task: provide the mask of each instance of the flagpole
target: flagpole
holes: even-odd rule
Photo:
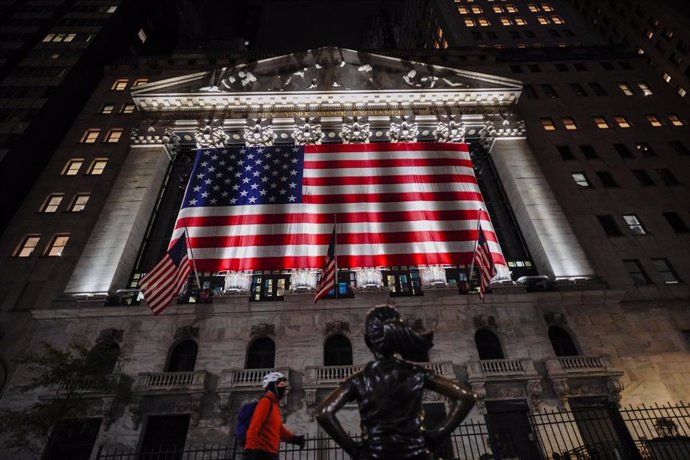
[[[472,256],[471,264],[467,283],[468,285],[468,292],[471,287],[471,281],[473,273],[474,264],[479,238],[479,232],[481,228],[481,214],[482,210],[481,207],[478,211],[477,224],[477,237],[475,240]]]
[[[191,257],[192,265],[196,280],[199,287],[199,297],[201,298],[202,287],[199,276],[196,266],[195,261],[193,254],[193,250],[190,242],[188,230],[185,224],[184,229],[185,238],[187,245],[187,247]]]

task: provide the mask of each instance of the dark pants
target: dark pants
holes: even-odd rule
[[[278,456],[266,451],[254,449],[248,449],[244,451],[243,460],[278,460]]]

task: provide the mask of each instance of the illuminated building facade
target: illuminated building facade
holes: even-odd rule
[[[110,67],[1,239],[2,407],[23,407],[28,399],[11,388],[26,379],[26,370],[14,364],[22,352],[44,341],[63,346],[74,340],[92,347],[102,342],[119,346],[125,358],[112,370],[132,392],[125,404],[106,397],[90,421],[94,427],[90,446],[140,449],[228,442],[239,404],[255,395],[265,369],[278,369],[289,375],[290,389],[284,408],[288,427],[317,436],[313,410],[326,393],[370,358],[362,338],[363,317],[372,305],[394,302],[413,325],[434,330],[436,344],[428,356],[413,356],[443,375],[470,385],[480,401],[470,418],[488,421],[490,434],[524,440],[514,445],[503,439],[505,455],[537,458],[578,448],[577,443],[552,447],[542,441],[538,449],[527,441],[536,431],[533,416],[558,407],[580,417],[579,407],[599,407],[617,428],[605,434],[612,444],[626,442],[616,423],[617,405],[676,402],[690,396],[689,310],[690,249],[688,107],[643,58],[602,42],[567,3],[552,1],[532,4],[478,1],[410,2],[408,11],[425,11],[421,34],[400,35],[416,49],[369,53],[331,47],[261,59],[251,54],[134,60]],[[481,188],[511,272],[497,276],[484,302],[477,299],[474,282],[467,286],[467,267],[343,267],[338,275],[341,297],[312,302],[317,272],[306,270],[206,273],[202,285],[214,294],[211,303],[203,303],[197,286],[155,318],[138,296],[137,283],[165,252],[196,149],[238,145],[310,143],[322,132],[322,142],[468,142]],[[426,405],[430,421],[445,413],[444,402],[430,399]],[[342,421],[357,431],[356,408],[348,409]],[[497,447],[484,439],[478,455]],[[167,441],[159,435],[166,430],[177,435]]]

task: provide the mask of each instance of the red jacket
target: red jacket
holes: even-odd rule
[[[280,439],[290,442],[294,435],[283,426],[279,405],[279,400],[272,392],[267,391],[265,396],[260,399],[257,405],[246,433],[246,438],[245,449],[257,449],[272,453],[274,455],[278,454]]]

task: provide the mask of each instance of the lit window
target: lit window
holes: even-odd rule
[[[86,193],[84,194],[77,194],[74,199],[69,209],[70,212],[79,212],[83,211],[90,198],[90,194]]]
[[[459,9],[458,10],[459,14],[464,15],[468,14],[468,9],[466,7],[462,6],[457,8]]]
[[[47,249],[45,255],[52,257],[58,257],[62,255],[63,251],[66,246],[69,239],[69,235],[63,235],[55,235],[52,240]]]
[[[618,86],[624,95],[628,96],[632,96],[635,94],[634,93],[628,84],[619,81]]]
[[[509,18],[505,17],[501,17],[500,20],[501,24],[504,26],[508,26],[512,24],[511,20]]]
[[[647,232],[637,215],[632,214],[630,215],[623,215],[624,220],[633,234],[642,235],[647,234]]]
[[[124,104],[121,110],[121,113],[124,114],[130,114],[134,112],[135,110],[135,105],[133,104]]]
[[[544,130],[547,131],[554,131],[556,130],[556,126],[551,118],[541,118],[541,122]]]
[[[55,38],[55,34],[47,34],[43,39],[42,41],[45,42],[51,42]]]
[[[480,14],[484,11],[478,6],[472,6],[471,9],[473,14]]]
[[[506,11],[509,13],[515,13],[517,12],[517,8],[513,5],[506,5]]]
[[[538,16],[537,19],[538,23],[542,25],[544,25],[549,24],[549,23],[548,19],[542,16]]]
[[[519,17],[515,17],[514,20],[515,24],[521,26],[526,25],[526,21],[523,18]]]
[[[566,130],[577,130],[577,126],[573,118],[569,117],[562,117],[562,121],[564,125]]]
[[[614,120],[620,128],[630,128],[631,126],[629,122],[625,116],[621,115],[614,115]]]
[[[110,6],[106,9],[106,13],[110,14],[114,13],[117,9],[117,6]]]
[[[40,212],[45,213],[55,213],[57,210],[63,198],[63,194],[50,194],[41,207]]]
[[[64,42],[71,42],[75,39],[76,35],[75,33],[65,34]]]
[[[126,79],[117,79],[113,84],[111,88],[111,90],[116,91],[123,91],[127,88],[128,80]]]
[[[500,6],[493,6],[493,11],[496,13],[503,13],[504,11],[502,7]]]
[[[573,172],[571,175],[576,184],[581,188],[591,188],[591,184],[589,182],[586,176],[583,172]]]
[[[149,80],[145,78],[141,78],[143,79],[136,79],[133,84],[132,86],[135,87],[142,85],[147,84]]]
[[[607,129],[610,127],[608,123],[604,117],[602,116],[595,116],[594,119],[595,125],[600,129]]]
[[[464,24],[468,27],[473,27],[476,25],[474,20],[470,18],[466,18],[464,21]]]
[[[659,127],[663,126],[662,122],[661,121],[656,115],[652,114],[647,114],[646,117],[649,123],[652,127]]]
[[[670,83],[671,79],[671,77],[668,73],[664,72],[662,75],[662,78],[668,83]]]
[[[554,11],[553,10],[553,8],[549,5],[551,4],[543,3],[541,5],[543,11],[548,12]]]
[[[490,26],[490,22],[485,18],[480,18],[479,17],[478,22],[481,27],[485,27]]]
[[[84,160],[82,159],[70,159],[65,165],[60,175],[73,176],[77,174],[83,164]]]
[[[564,22],[562,18],[558,16],[551,16],[551,21],[555,24],[559,25],[564,24]]]
[[[120,139],[123,133],[123,129],[111,129],[107,134],[105,138],[105,142],[108,143],[117,143]]]
[[[678,93],[681,97],[685,97],[687,93],[687,92],[684,88],[680,87],[679,86],[677,91]]]
[[[15,257],[25,258],[30,256],[38,245],[40,239],[40,235],[26,235],[22,241],[15,251],[14,256]]]
[[[644,82],[637,82],[637,84],[640,89],[643,93],[644,96],[648,96],[653,95],[653,92],[648,85]]]
[[[642,285],[649,284],[649,279],[638,260],[632,259],[627,260],[623,260],[624,265],[629,274],[633,280],[635,285]]]
[[[86,131],[85,132],[82,137],[80,142],[83,143],[92,144],[96,142],[100,132],[100,129],[90,129]]]
[[[529,11],[532,12],[536,12],[540,11],[538,6],[537,6],[533,4],[529,4],[528,7]]]
[[[644,35],[647,39],[651,40],[653,38],[654,34],[654,32],[650,30],[646,30],[648,31],[645,31]],[[642,54],[641,52],[640,54]]]
[[[110,114],[112,113],[114,109],[114,105],[110,104],[106,104],[104,105],[103,105],[100,111],[101,114]]]
[[[634,144],[637,151],[644,157],[650,157],[657,156],[655,152],[648,143],[644,142],[637,142]]]
[[[92,163],[88,171],[89,176],[90,175],[101,175],[103,172],[107,164],[107,159],[95,159]]]
[[[684,126],[684,122],[675,114],[667,114],[667,116],[672,125],[677,127],[680,126]]]
[[[660,277],[665,284],[678,284],[679,280],[675,272],[671,266],[667,259],[659,258],[661,259],[651,259]]]

